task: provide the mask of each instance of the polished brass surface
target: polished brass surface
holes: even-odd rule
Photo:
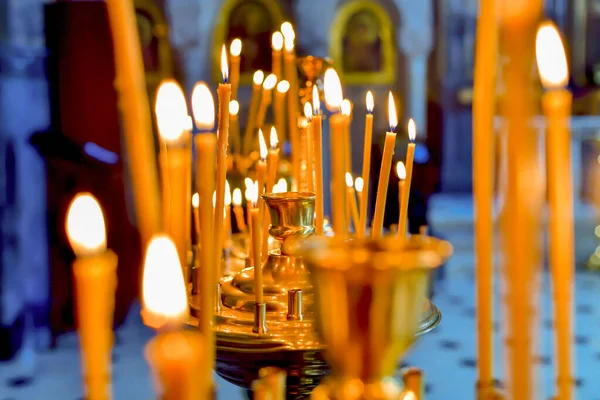
[[[315,327],[327,348],[326,357],[332,368],[332,377],[316,391],[318,398],[329,399],[397,399],[401,389],[392,378],[399,359],[411,345],[419,331],[422,311],[431,270],[441,265],[452,249],[448,243],[430,238],[426,240],[417,235],[405,241],[390,237],[379,240],[357,240],[341,241],[337,238],[313,237],[305,243],[302,253],[310,272],[315,294]]]

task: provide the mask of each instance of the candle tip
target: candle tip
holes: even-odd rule
[[[404,163],[401,161],[397,163],[396,168],[396,172],[399,179],[402,180],[406,179],[406,171]]]
[[[259,143],[260,159],[264,161],[266,159],[268,152],[262,129],[259,129],[258,132],[259,139]]]
[[[397,115],[394,98],[391,91],[390,90],[388,97],[388,109],[389,127],[391,132],[395,132],[396,129],[398,124],[398,120]]]
[[[178,83],[173,80],[165,80],[160,83],[157,91],[155,107],[155,111],[159,135],[162,139],[170,141],[175,141],[187,130],[189,122],[189,117],[185,97],[181,88]]]
[[[221,59],[221,70],[224,84],[228,82],[229,74],[228,60],[226,46],[224,45],[222,46]]]
[[[350,172],[346,172],[345,177],[345,181],[346,185],[348,188],[352,188],[353,186],[353,178]]]
[[[261,70],[257,70],[253,75],[253,81],[254,85],[258,85],[256,86],[262,85],[264,78],[264,72]]]
[[[313,84],[312,99],[313,115],[317,116],[320,112],[320,99],[318,89],[316,83],[314,86]]]
[[[352,107],[350,100],[346,99],[345,98],[342,102],[341,107],[341,111],[342,115],[350,117],[349,116],[351,115]]]
[[[239,107],[239,102],[236,100],[231,100],[229,104],[229,111],[231,115],[236,116],[238,115],[240,106]],[[213,123],[214,125],[214,122]]]
[[[358,192],[362,192],[364,185],[364,181],[362,177],[357,177],[354,184],[355,188],[357,191]]]
[[[289,90],[290,86],[289,82],[286,80],[281,80],[277,85],[277,91],[282,94],[284,94]]]
[[[199,82],[193,88],[191,101],[194,120],[196,127],[201,130],[209,131],[214,129],[215,119],[215,109],[214,100],[211,92],[207,85],[203,82]]]
[[[235,188],[232,195],[232,201],[234,205],[235,206],[239,206],[242,204],[242,200],[241,191],[239,188]]]
[[[192,205],[195,209],[199,208],[199,194],[197,192],[192,195]]]
[[[373,95],[371,91],[368,91],[366,94],[366,104],[367,112],[369,113],[373,113],[374,105],[374,99]]]
[[[273,126],[270,131],[270,145],[273,150],[275,150],[276,149],[279,142],[277,132],[275,127]]]
[[[341,106],[343,101],[343,97],[341,83],[338,75],[334,68],[328,68],[325,73],[324,80],[324,85],[325,101],[327,106],[331,111],[335,111],[339,110]]]
[[[310,121],[312,120],[313,112],[312,107],[310,102],[306,102],[304,106],[304,113],[307,120]]]
[[[281,32],[277,31],[272,34],[271,42],[272,46],[272,49],[280,52],[283,46],[283,36]]]
[[[78,257],[86,256],[98,253],[106,249],[106,232],[105,223],[102,210],[98,201],[91,193],[85,192],[76,195],[69,206],[66,221],[66,231],[69,242],[75,253]]]
[[[568,82],[568,77],[569,73],[565,50],[560,34],[556,26],[551,21],[546,21],[539,26],[536,37],[536,56],[539,74],[543,85],[546,89],[565,87]]]
[[[411,118],[408,123],[408,133],[409,139],[412,143],[416,138],[416,125],[413,119]]]
[[[275,86],[277,83],[277,76],[274,74],[270,74],[264,79],[263,84],[263,88],[266,90],[272,90]]]
[[[242,43],[241,39],[238,38],[234,38],[230,45],[230,54],[235,57],[236,57],[240,56],[242,48]]]

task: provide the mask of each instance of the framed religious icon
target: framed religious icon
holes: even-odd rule
[[[396,73],[395,31],[391,21],[385,9],[373,2],[361,1],[353,1],[340,8],[332,24],[330,40],[330,54],[342,81],[349,85],[378,84],[388,84],[393,83]]]

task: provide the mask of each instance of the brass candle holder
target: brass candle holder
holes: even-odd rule
[[[270,212],[271,224],[269,232],[280,243],[280,249],[271,250],[262,267],[263,273],[264,309],[256,307],[254,289],[254,267],[245,268],[233,276],[224,276],[221,281],[221,307],[215,314],[214,328],[216,335],[216,372],[227,381],[249,390],[253,381],[259,377],[259,369],[266,367],[278,367],[284,369],[287,375],[286,398],[306,398],[330,370],[323,353],[326,345],[318,335],[315,326],[315,312],[321,312],[315,306],[313,283],[310,278],[304,258],[297,253],[314,233],[314,193],[287,192],[276,194],[264,194],[263,198]],[[422,334],[432,329],[440,322],[440,313],[434,305],[425,300],[420,302],[419,321],[415,333]],[[450,255],[447,243],[430,238],[422,244],[432,254],[439,254],[437,258],[444,258]],[[190,302],[192,324],[197,324],[195,316],[200,315],[193,293]],[[328,294],[334,301],[338,293],[334,291]]]

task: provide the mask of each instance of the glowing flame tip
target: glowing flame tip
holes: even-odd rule
[[[86,256],[96,254],[106,249],[106,232],[105,223],[102,210],[100,205],[96,198],[90,193],[85,192],[77,194],[71,203],[68,209],[66,221],[66,230],[69,242],[75,253],[78,257]]]
[[[558,88],[567,86],[569,71],[564,46],[557,28],[552,22],[548,21],[541,24],[537,32],[536,41],[536,58],[541,81],[544,87],[549,88]]]

